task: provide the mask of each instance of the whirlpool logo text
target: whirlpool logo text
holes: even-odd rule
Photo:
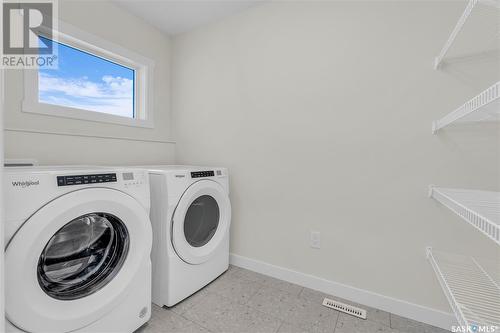
[[[15,187],[19,187],[24,188],[32,186],[36,186],[40,184],[40,181],[38,180],[35,181],[31,180],[27,180],[25,181],[13,181],[12,184]]]

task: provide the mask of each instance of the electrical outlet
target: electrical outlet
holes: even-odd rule
[[[315,231],[311,231],[310,234],[310,247],[313,248],[320,249],[321,245],[320,238],[320,232]]]

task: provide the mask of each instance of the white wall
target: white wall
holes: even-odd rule
[[[465,6],[465,2],[383,1],[271,2],[214,24],[173,38],[173,121],[177,143],[176,162],[191,164],[224,165],[230,169],[233,215],[231,251],[236,254],[446,312],[450,310],[423,251],[428,244],[446,251],[476,255],[487,254],[497,259],[500,255],[496,246],[426,195],[428,184],[499,190],[499,142],[497,125],[473,125],[450,128],[438,136],[431,135],[431,121],[445,114],[498,79],[498,54],[487,53],[461,58],[455,53],[453,64],[437,72],[432,67],[433,59],[444,43]],[[321,231],[321,250],[310,249],[308,242],[310,230]],[[483,33],[482,18],[464,34]]]
[[[15,70],[8,71],[6,79],[6,111],[5,124],[6,145],[5,150],[6,158],[36,158],[43,164],[123,164],[172,163],[174,159],[174,144],[171,140],[170,122],[170,73],[169,62],[171,49],[169,38],[151,26],[108,1],[72,1],[64,0],[59,2],[59,19],[87,32],[131,50],[155,61],[154,82],[154,115],[155,129],[138,128],[25,113],[20,110],[23,97],[23,80],[21,71]]]

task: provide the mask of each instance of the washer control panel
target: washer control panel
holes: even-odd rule
[[[103,183],[112,182],[117,182],[117,178],[116,173],[105,173],[107,174],[75,175],[61,176],[57,176],[57,186],[63,186],[80,185],[87,184]]]
[[[201,171],[191,172],[191,178],[198,178],[209,177],[213,177],[215,175],[213,170],[209,171]]]
[[[143,174],[139,173],[129,172],[123,172],[122,175],[123,182],[126,188],[130,187],[131,186],[136,186],[134,187],[140,186],[144,184],[144,178]]]

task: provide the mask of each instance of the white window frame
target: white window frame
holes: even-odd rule
[[[135,70],[134,95],[134,118],[114,115],[93,111],[39,102],[38,77],[38,70],[29,69],[24,71],[24,98],[22,108],[24,112],[67,118],[137,127],[154,128],[153,85],[154,62],[147,58],[120,46],[83,31],[59,20],[58,31],[53,31],[53,40]]]

